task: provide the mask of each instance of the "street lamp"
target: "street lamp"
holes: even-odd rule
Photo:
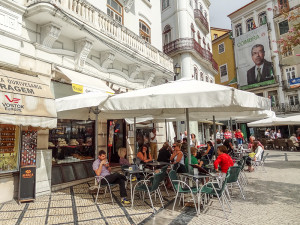
[[[174,81],[176,81],[176,77],[180,74],[181,70],[181,68],[179,64],[177,62],[175,66],[174,65],[174,70],[175,76],[174,77]]]

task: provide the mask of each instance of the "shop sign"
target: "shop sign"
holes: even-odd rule
[[[21,99],[19,98],[17,98],[9,97],[9,94],[5,94],[5,100],[8,102],[2,102],[2,104],[4,108],[5,111],[11,111],[18,112],[22,112],[23,108],[24,110],[24,105],[22,104],[20,104]]]
[[[25,179],[28,178],[32,178],[34,175],[30,169],[28,169],[28,171],[27,169],[23,175],[22,173],[22,177]]]
[[[83,93],[83,86],[81,85],[72,83],[72,87],[73,91],[79,93]]]
[[[300,78],[293,78],[295,79],[290,79],[289,82],[290,88],[295,88],[300,87]]]

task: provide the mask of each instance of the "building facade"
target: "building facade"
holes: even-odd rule
[[[218,76],[217,74],[215,77],[215,83],[223,85],[226,85],[237,88],[237,82],[235,66],[234,51],[234,49],[231,30],[211,27],[212,47],[214,61],[215,60],[219,66]]]
[[[218,67],[212,56],[212,50],[209,20],[209,10],[210,2],[207,0],[177,0],[173,1],[169,0],[161,0],[161,6],[163,42],[163,52],[173,59],[174,65],[180,66],[181,71],[175,79],[185,78],[194,79],[208,82],[215,83],[215,76],[218,70]],[[198,135],[198,140],[203,143],[203,133],[197,122],[190,123],[191,133]],[[186,130],[184,122],[177,123],[177,137]],[[209,138],[207,134],[207,141]]]
[[[20,0],[16,1],[4,0],[0,4],[0,37],[2,41],[0,59],[0,69],[20,73],[19,78],[24,76],[37,77],[51,90],[52,100],[63,97],[93,91],[112,92],[119,93],[160,84],[173,79],[173,60],[162,52],[161,21],[161,6],[159,1],[111,0],[100,1],[92,0],[53,0],[40,1]],[[90,163],[96,156],[97,149],[105,149],[116,156],[117,147],[126,147],[131,151],[135,142],[128,132],[129,127],[124,120],[102,119],[97,125],[99,129],[97,135],[97,147],[94,140],[95,122],[90,121],[91,112],[83,119],[74,118],[70,115],[57,116],[53,105],[53,116],[58,125],[53,129],[37,129],[36,166],[37,170],[36,181],[36,195],[49,193],[53,184],[71,183],[94,176],[89,171]],[[1,197],[0,202],[11,200],[18,193],[18,165],[14,171],[5,166],[0,175],[0,189],[6,191]],[[156,125],[160,134],[165,134],[163,126]],[[115,139],[111,142],[109,130],[114,125],[112,134]],[[21,128],[26,124],[19,119],[17,123]],[[35,126],[34,122],[25,125]],[[11,74],[7,73],[8,79]]]

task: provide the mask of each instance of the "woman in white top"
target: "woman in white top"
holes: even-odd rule
[[[261,161],[263,156],[264,150],[260,144],[260,142],[256,141],[254,141],[252,147],[252,149],[253,153],[250,153],[248,158],[246,162],[247,166],[248,164],[248,170],[246,170],[250,172],[254,171],[254,169],[252,165],[251,161]],[[255,152],[255,155],[253,156],[250,154],[254,154]]]
[[[193,133],[192,132],[191,137],[190,146],[193,147],[197,148],[197,142],[196,135]]]
[[[170,160],[173,161],[172,164],[176,165],[177,168],[173,168],[179,173],[184,173],[186,172],[184,162],[184,156],[182,151],[181,150],[181,144],[176,142],[175,142],[172,147],[174,150],[173,154],[171,155]]]
[[[279,128],[276,135],[277,138],[282,138],[281,132]]]

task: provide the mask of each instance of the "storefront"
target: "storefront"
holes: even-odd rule
[[[56,127],[57,120],[54,100],[49,87],[43,80],[36,76],[31,76],[16,72],[0,69],[0,100],[1,102],[0,109],[0,185],[1,192],[0,202],[10,201],[17,196],[19,191],[15,192],[21,188],[18,181],[20,169],[27,166],[36,167],[36,175],[40,174],[40,168],[43,167],[42,163],[39,161],[40,151],[43,151],[43,129]],[[39,191],[40,183],[37,181],[36,187],[35,191]],[[35,181],[39,180],[34,177]]]

